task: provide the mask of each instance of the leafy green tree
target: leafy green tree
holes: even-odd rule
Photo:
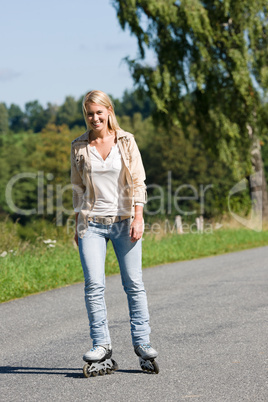
[[[132,117],[128,115],[120,116],[118,118],[119,123],[121,127],[125,130],[130,132],[134,134],[137,142],[139,146],[140,150],[145,150],[148,146],[150,139],[153,135],[155,129],[153,123],[152,117],[150,117],[143,119],[141,113],[135,113]]]
[[[263,165],[260,148],[260,129],[258,118],[262,98],[268,91],[268,63],[267,0],[224,0],[220,1],[206,0],[113,0],[122,29],[128,28],[137,37],[140,54],[140,60],[127,59],[135,83],[145,88],[157,107],[157,120],[164,123],[169,130],[174,126],[183,127],[187,110],[184,103],[187,96],[195,110],[198,130],[202,135],[207,148],[218,155],[222,161],[230,165],[237,178],[249,177],[252,173],[260,172],[262,180],[262,188],[264,212],[267,216],[267,190],[263,172]],[[144,63],[148,49],[153,51],[156,57],[156,64],[152,66]],[[251,195],[258,205],[257,193],[252,192]]]
[[[0,103],[0,135],[7,134],[8,132],[9,127],[8,122],[8,111],[6,106],[4,103]]]
[[[31,129],[34,132],[39,132],[49,123],[55,122],[58,109],[58,106],[47,102],[47,107],[43,108],[41,104],[37,100],[30,102],[26,103],[25,108],[25,114],[18,105],[12,104],[11,105],[8,111],[9,122],[10,130],[16,133]]]
[[[43,128],[48,124],[54,124],[56,120],[59,107],[55,104],[48,102],[46,107],[44,111],[44,120],[43,118],[44,124],[42,128]]]
[[[83,94],[76,102],[77,104],[77,112],[75,120],[74,119],[73,126],[75,126],[84,127],[86,130],[86,125],[85,123],[83,114],[82,109],[82,104],[84,96]]]
[[[35,181],[25,177],[24,173],[28,174],[35,173],[31,163],[32,154],[35,148],[37,140],[37,136],[29,133],[22,134],[22,138],[18,141],[18,134],[10,132],[8,138],[3,147],[0,148],[0,169],[1,173],[0,184],[0,213],[6,213],[12,217],[15,221],[18,217],[22,223],[29,217],[17,214],[12,206],[14,204],[19,209],[24,209],[28,210],[36,207],[37,194]],[[6,199],[6,191],[9,186],[12,195]],[[11,157],[11,155],[16,155],[16,157]]]
[[[154,109],[154,105],[152,101],[146,92],[141,89],[136,90],[132,91],[125,90],[121,100],[117,99],[113,99],[115,107],[116,114],[120,116],[128,116],[133,117],[134,114],[139,113],[141,114],[143,119],[145,119],[151,115]]]
[[[5,140],[4,146],[0,147],[0,214],[7,214],[11,216],[13,220],[19,219],[21,223],[25,223],[33,219],[41,218],[45,218],[49,220],[54,220],[58,213],[65,220],[69,217],[65,215],[65,209],[72,210],[72,194],[70,186],[70,145],[72,140],[81,134],[81,129],[77,128],[71,131],[66,125],[62,126],[57,126],[54,124],[49,124],[39,134],[29,133],[25,133],[19,134],[11,132]],[[6,189],[9,189],[7,199],[6,196]],[[16,158],[9,157],[15,154]],[[28,214],[32,210],[36,211]]]
[[[10,128],[12,131],[17,133],[25,130],[26,126],[25,125],[25,117],[24,113],[19,106],[15,104],[11,104],[8,111],[9,124]]]
[[[79,120],[82,116],[82,104],[79,110],[78,103],[72,96],[67,96],[64,102],[60,107],[57,114],[56,123],[58,125],[66,124],[67,125],[71,128],[75,125],[76,125]]]
[[[44,112],[43,106],[36,100],[34,101],[28,102],[25,105],[25,112],[27,124],[29,129],[36,133],[41,131],[43,127],[47,124],[47,117]]]

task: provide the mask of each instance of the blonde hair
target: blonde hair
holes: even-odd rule
[[[120,127],[118,123],[117,119],[115,115],[113,102],[111,100],[109,96],[105,93],[99,90],[92,90],[85,95],[83,99],[82,106],[83,115],[87,126],[88,130],[92,130],[91,129],[88,122],[87,116],[86,105],[90,103],[92,103],[104,106],[108,109],[109,107],[110,111],[110,114],[108,118],[108,129],[113,131],[120,130]]]

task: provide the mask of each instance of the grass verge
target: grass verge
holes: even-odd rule
[[[58,242],[54,248],[49,248],[43,243],[33,247],[24,248],[22,252],[18,249],[15,253],[8,253],[6,257],[1,258],[0,281],[0,301],[3,302],[59,287],[68,285],[83,281],[83,275],[78,252],[73,246],[71,240],[67,242]],[[151,235],[145,235],[143,243],[143,268],[176,261],[187,260],[257,247],[268,245],[268,231],[256,232],[245,229],[221,229],[209,234],[190,234],[180,235],[170,234],[157,239]],[[118,264],[111,245],[109,241],[106,262],[106,274],[111,275],[119,272]]]

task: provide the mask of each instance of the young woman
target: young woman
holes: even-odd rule
[[[84,367],[84,375],[104,373],[106,369],[116,369],[116,364],[111,364],[112,349],[104,297],[105,285],[105,261],[107,242],[111,240],[118,260],[123,286],[127,295],[130,318],[132,341],[135,353],[140,357],[141,368],[158,373],[158,367],[155,360],[157,353],[150,344],[149,336],[150,332],[148,307],[146,294],[142,278],[141,258],[142,254],[142,237],[144,225],[143,216],[143,207],[146,202],[145,174],[139,150],[132,134],[125,132],[119,127],[110,98],[101,91],[93,90],[85,95],[82,107],[85,120],[88,130],[72,142],[71,161],[71,180],[73,188],[73,204],[76,215],[76,227],[75,240],[79,247],[79,252],[85,280],[85,299],[90,328],[90,335],[93,341],[93,348],[84,355],[83,359],[90,364]]]

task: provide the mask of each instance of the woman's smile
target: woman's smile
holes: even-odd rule
[[[93,130],[107,130],[108,124],[108,118],[109,112],[107,108],[101,105],[91,103],[86,106],[87,114],[87,118],[90,125]]]

